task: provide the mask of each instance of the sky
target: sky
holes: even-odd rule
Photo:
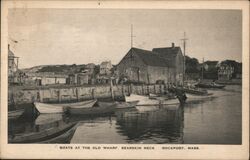
[[[131,47],[131,24],[133,24],[133,47],[149,50],[159,47],[170,47],[172,42],[183,49],[183,42],[181,41],[185,32],[188,39],[186,45],[186,54],[191,57],[197,58],[201,63],[203,56],[205,60],[216,60],[221,61],[226,59],[230,59],[242,62],[242,14],[240,10],[184,10],[156,9],[9,9],[8,20],[8,40],[11,49],[16,56],[20,57],[19,64],[20,69],[40,65],[67,64],[83,64],[92,63],[99,64],[103,61],[111,60],[112,64],[117,64],[129,50]],[[18,44],[13,42],[18,40]]]

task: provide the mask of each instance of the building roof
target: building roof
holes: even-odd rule
[[[13,52],[10,50],[8,50],[8,57],[15,57]]]
[[[158,55],[162,57],[170,60],[174,58],[175,58],[179,51],[181,51],[181,48],[177,46],[178,47],[171,47],[157,48],[153,48],[153,49],[152,51]]]
[[[146,65],[152,66],[167,67],[171,67],[169,62],[167,60],[160,57],[156,54],[155,54],[151,51],[141,49],[137,48],[131,48],[129,52],[133,52],[131,53],[138,55]]]

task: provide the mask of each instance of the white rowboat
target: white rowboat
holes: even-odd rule
[[[124,97],[126,98],[126,102],[137,101],[138,101],[140,102],[136,105],[139,106],[156,105],[177,105],[179,104],[179,100],[177,98],[171,99],[167,99],[164,97],[155,97],[150,99],[148,96],[145,96],[132,94],[129,96]]]
[[[64,108],[70,107],[71,108],[89,108],[93,106],[96,102],[98,100],[88,100],[90,101],[85,101],[74,103],[70,103],[54,104],[42,103],[38,102],[34,102],[34,104],[37,109],[40,113],[62,113],[64,112]]]

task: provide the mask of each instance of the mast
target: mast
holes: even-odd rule
[[[203,72],[204,66],[204,58],[203,56],[202,68],[202,79],[203,81],[203,76],[204,72],[203,74],[204,70]]]
[[[185,76],[185,70],[186,68],[185,63],[186,49],[186,41],[189,39],[186,38],[186,34],[184,31],[184,38],[180,40],[184,41],[183,42],[183,56],[184,54],[183,63],[183,84],[184,86]]]
[[[133,46],[133,39],[135,36],[133,34],[133,24],[131,24],[131,49]]]

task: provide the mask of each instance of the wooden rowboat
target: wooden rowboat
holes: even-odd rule
[[[8,119],[17,119],[18,118],[24,113],[25,109],[18,109],[20,110],[8,111]]]
[[[203,89],[193,88],[189,88],[183,87],[185,88],[180,88],[180,90],[182,90],[186,93],[197,95],[208,95],[208,94],[207,90]]]
[[[222,85],[214,83],[199,83],[195,85],[196,87],[205,88],[214,88],[221,89],[225,87],[225,85]]]
[[[85,101],[74,103],[70,103],[54,104],[42,103],[38,102],[34,102],[34,104],[37,109],[40,113],[62,113],[64,112],[64,108],[68,107],[77,108],[87,108],[91,107],[95,104],[97,100],[88,100],[90,101]]]
[[[52,128],[37,132],[26,133],[22,134],[17,134],[9,138],[9,143],[65,143],[70,139],[71,139],[77,127],[77,123],[70,123],[62,126]]]
[[[105,106],[96,106],[88,108],[75,108],[69,107],[67,108],[67,112],[72,115],[100,115],[104,114],[113,113],[115,110],[115,105],[113,104]]]
[[[197,102],[195,101],[199,102],[198,101],[208,100],[212,98],[215,98],[215,96],[213,96],[213,93],[209,93],[206,95],[197,95],[186,93],[187,99],[186,103],[187,101],[187,103],[192,102]]]
[[[129,102],[98,102],[98,105],[101,106],[106,106],[115,105],[115,108],[118,109],[119,109],[134,108],[138,103],[140,101],[133,101]]]
[[[126,96],[126,102],[137,101],[135,100],[139,101],[137,105],[137,106],[141,106],[156,105],[178,105],[180,103],[178,99],[176,98],[169,99],[169,98],[162,96],[155,96],[151,97],[139,95],[131,94],[130,96]]]

